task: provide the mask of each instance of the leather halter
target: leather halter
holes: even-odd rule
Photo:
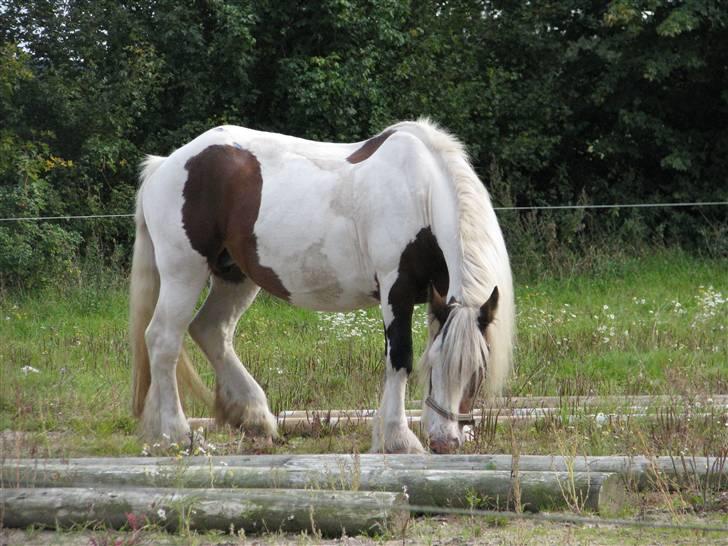
[[[425,399],[425,404],[443,418],[462,424],[475,425],[474,413],[457,413],[451,412],[438,404],[430,395]]]

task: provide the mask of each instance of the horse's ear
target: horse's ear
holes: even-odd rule
[[[447,319],[449,312],[449,308],[444,299],[439,293],[433,284],[430,284],[429,290],[430,294],[429,302],[430,304],[430,311],[434,317],[439,323],[441,328],[443,326]]]
[[[496,286],[487,301],[481,306],[478,320],[478,324],[481,331],[484,333],[487,327],[494,319],[498,303],[499,295],[498,287]]]

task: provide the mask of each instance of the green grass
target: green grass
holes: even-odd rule
[[[728,262],[691,257],[678,252],[668,252],[612,263],[602,274],[516,283],[519,339],[515,373],[508,392],[519,395],[593,394],[728,393]],[[49,287],[33,293],[5,293],[0,304],[0,428],[44,433],[59,432],[75,435],[78,439],[71,452],[121,454],[139,452],[140,446],[132,434],[136,425],[130,414],[130,366],[127,345],[127,289],[122,279]],[[262,294],[240,323],[235,343],[241,358],[266,391],[273,410],[317,408],[376,408],[383,377],[383,343],[381,322],[377,308],[346,315],[321,314],[295,308]],[[357,434],[322,443],[315,440],[296,440],[301,450],[366,448],[366,434]],[[415,348],[417,357],[425,343],[424,309],[418,309],[415,321]],[[212,386],[215,377],[198,350],[187,342],[204,379]],[[191,402],[187,408],[188,415],[206,415],[206,409]],[[417,381],[412,381],[409,396],[414,399],[420,396]],[[603,444],[598,450],[608,451],[624,444]],[[49,441],[45,449],[53,450],[55,442]]]
[[[528,282],[516,280],[519,331],[515,374],[507,389],[511,395],[680,394],[670,409],[683,418],[667,415],[657,420],[617,420],[601,425],[584,408],[563,406],[559,417],[475,427],[474,439],[463,446],[466,452],[542,453],[570,456],[636,453],[728,456],[728,423],[723,413],[692,419],[684,417],[692,394],[728,393],[728,261],[695,258],[675,251],[606,263],[595,273]],[[127,344],[127,288],[124,279],[107,275],[85,275],[77,285],[53,286],[30,293],[0,293],[0,458],[22,456],[139,455],[145,448],[135,434],[136,424],[130,413],[130,365]],[[239,355],[267,392],[273,410],[377,407],[383,374],[383,345],[381,320],[377,308],[348,314],[321,314],[295,308],[262,294],[240,323],[235,343]],[[456,536],[479,543],[484,537],[506,543],[552,542],[557,543],[640,544],[711,540],[716,535],[682,531],[667,531],[580,527],[509,522],[493,527],[485,519],[453,518],[416,518],[408,530],[407,542],[429,544]],[[208,447],[221,454],[247,452],[360,452],[369,449],[370,433],[366,428],[324,429],[308,435],[291,435],[271,447],[229,429],[208,434]],[[725,497],[687,482],[671,493],[639,496],[634,509],[674,521],[725,524]],[[15,532],[17,541],[70,544],[135,539],[131,535],[102,529],[85,533]],[[230,536],[207,534],[180,537],[144,531],[147,539],[168,544],[229,542]],[[416,314],[414,331],[416,357],[425,345],[425,313],[420,307]],[[214,373],[190,340],[186,343],[204,379],[213,386]],[[282,537],[275,533],[260,537],[265,542],[318,543],[312,536]],[[195,402],[186,402],[186,414],[204,417],[209,411]],[[411,381],[409,399],[420,398],[418,381]],[[598,411],[610,412],[620,408],[604,407]]]
[[[339,545],[343,542],[361,545],[399,544],[428,546],[438,544],[492,544],[535,545],[558,544],[566,546],[588,545],[611,546],[635,546],[677,544],[724,544],[723,533],[679,529],[679,525],[724,527],[728,521],[725,515],[689,515],[680,517],[679,521],[665,521],[677,527],[672,529],[650,529],[613,525],[579,525],[540,521],[521,521],[502,518],[462,516],[418,517],[411,522],[404,534],[389,534],[378,537],[359,536],[346,539],[323,539],[312,534],[286,535],[277,531],[255,536],[254,544],[282,546]],[[29,529],[0,531],[0,538],[6,538],[7,544],[24,544],[32,546],[87,546],[91,544],[151,544],[169,546],[245,545],[250,543],[250,537],[218,532],[193,533],[176,535],[152,528],[144,528],[136,532],[98,528],[74,531]]]
[[[725,301],[728,284],[728,263],[724,261],[703,261],[680,254],[660,254],[651,257],[615,264],[611,274],[597,277],[584,276],[548,281],[518,287],[519,327],[518,376],[522,379],[531,375],[530,381],[520,385],[524,393],[543,394],[560,392],[586,395],[596,385],[600,394],[619,393],[674,393],[676,377],[681,377],[680,385],[703,391],[725,392],[728,385],[728,306]]]

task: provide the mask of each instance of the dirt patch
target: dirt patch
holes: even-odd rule
[[[328,546],[416,546],[423,545],[446,546],[535,545],[591,545],[608,546],[691,545],[701,542],[707,544],[728,544],[728,535],[676,529],[642,529],[600,524],[594,525],[524,521],[511,521],[464,517],[416,518],[408,528],[404,537],[346,537],[335,539],[324,539],[309,535],[287,535],[274,533],[245,537],[232,535],[194,534],[187,536],[172,535],[157,531],[142,531],[135,534],[104,530],[71,532],[36,530],[0,530],[0,546],[13,545],[44,546],[48,545],[69,546],[107,545],[112,546],[178,545],[193,546],[281,545],[285,546],[318,544]],[[680,523],[684,525],[722,525],[720,521],[692,517]]]

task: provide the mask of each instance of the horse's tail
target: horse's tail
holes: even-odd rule
[[[136,231],[131,272],[130,289],[130,319],[129,327],[132,362],[132,372],[133,412],[136,417],[140,417],[143,412],[146,398],[151,382],[150,361],[145,339],[145,333],[153,315],[159,294],[160,280],[155,258],[154,246],[145,221],[142,203],[142,195],[145,183],[156,171],[166,158],[155,156],[147,156],[143,162],[140,178],[141,184],[137,197],[135,220],[136,224]],[[181,352],[176,370],[178,384],[185,387],[192,395],[211,407],[213,399],[212,395],[195,370],[183,348]]]
[[[397,130],[405,131],[418,137],[440,158],[447,174],[452,181],[457,194],[461,217],[461,239],[464,247],[463,296],[467,305],[480,305],[487,300],[494,285],[499,288],[499,300],[494,321],[487,329],[486,336],[490,349],[486,387],[490,395],[496,395],[500,393],[511,372],[515,339],[515,303],[511,267],[503,236],[487,190],[473,169],[464,145],[455,137],[426,118],[413,122],[404,122],[391,127]]]

